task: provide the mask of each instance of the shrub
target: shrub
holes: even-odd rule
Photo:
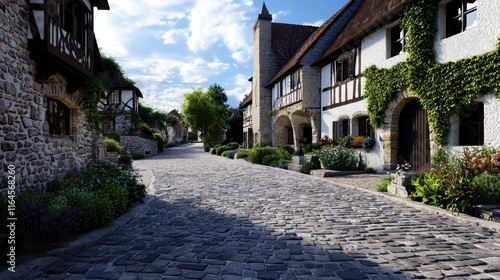
[[[113,139],[108,138],[104,140],[105,148],[106,146],[106,151],[111,152],[116,152],[121,154],[122,153],[124,149],[117,141]]]
[[[446,198],[446,190],[444,186],[443,182],[441,178],[435,174],[431,173],[426,174],[416,178],[412,180],[412,184],[415,188],[414,192],[408,195],[410,199],[418,201],[422,201],[423,203],[433,205],[438,207],[443,208],[447,205]]]
[[[69,205],[78,207],[83,210],[81,230],[86,231],[105,226],[111,223],[115,218],[111,200],[106,196],[80,189],[72,189],[64,192],[69,204]]]
[[[280,150],[286,151],[288,154],[292,155],[294,152],[294,150],[290,145],[286,144],[284,146],[283,144],[280,148]]]
[[[387,192],[387,189],[388,187],[391,183],[391,177],[390,175],[388,176],[384,176],[381,180],[381,182],[377,185],[376,186],[376,191],[381,192]]]
[[[221,146],[216,149],[216,155],[222,156],[222,153],[225,151],[233,150],[228,146],[224,145],[225,146]]]
[[[477,196],[477,202],[479,203],[500,205],[500,176],[491,174],[481,174],[473,178],[472,183],[476,190]]]
[[[26,238],[32,238],[51,241],[61,239],[67,237],[80,231],[83,210],[77,207],[66,208],[60,211],[52,211],[45,205],[41,202],[36,202],[32,204],[20,204],[17,212],[18,218],[20,235]]]
[[[153,133],[152,136],[153,136],[153,140],[157,141],[157,148],[159,152],[160,152],[164,151],[165,143],[165,142],[161,134],[157,133]]]
[[[118,132],[114,131],[109,133],[106,135],[106,138],[115,140],[116,141],[119,143],[120,143],[121,134]]]
[[[144,155],[142,153],[134,151],[131,151],[130,153],[133,160],[143,159],[144,157]]]
[[[311,144],[307,144],[304,148],[303,151],[305,154],[313,152],[321,149],[321,145],[318,143],[309,143]]]
[[[235,153],[236,155],[236,150],[231,150],[229,151],[225,151],[223,154],[223,156],[230,159],[234,159]]]
[[[120,156],[118,158],[118,164],[122,165],[122,164],[127,166],[131,164],[132,162],[132,157],[133,159],[131,152],[124,150]]]
[[[249,161],[255,164],[263,164],[263,160],[266,155],[269,155],[274,153],[274,150],[270,147],[255,147],[249,150]]]
[[[354,150],[350,149],[343,145],[338,145],[334,147],[328,146],[323,147],[320,151],[317,152],[317,155],[322,164],[325,169],[334,170],[355,170],[358,165],[358,158]]]
[[[231,142],[226,145],[227,146],[231,149],[229,150],[237,150],[239,148],[239,144],[236,142]]]
[[[169,148],[178,146],[179,145],[175,142],[170,142],[166,144],[165,143],[165,148],[167,149]],[[205,152],[209,152],[208,151],[210,148],[210,146],[209,145],[205,145],[205,142],[204,144],[204,148]],[[205,150],[206,146],[209,149],[207,150]]]
[[[281,163],[282,163],[281,157],[280,156],[277,152],[273,152],[264,156],[262,160],[262,164],[268,166],[275,166]]]
[[[247,149],[239,149],[237,152],[237,159],[244,158],[246,158],[249,154],[249,150]]]

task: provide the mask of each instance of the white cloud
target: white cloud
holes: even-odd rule
[[[108,0],[110,4],[110,11],[96,10],[95,29],[98,43],[104,54],[115,58],[125,71],[126,75],[133,79],[145,97],[141,101],[154,107],[169,111],[180,106],[183,94],[190,92],[197,87],[207,88],[210,84],[228,81],[227,75],[232,75],[229,70],[240,67],[241,63],[251,61],[252,53],[252,26],[256,11],[251,0],[140,0]],[[225,84],[225,88],[233,88],[227,93],[237,97],[248,92],[250,87],[245,76],[246,87],[236,84],[237,79]]]
[[[245,95],[249,93],[251,90],[251,84],[248,80],[248,77],[242,74],[237,74],[234,78],[234,83],[235,87],[226,91],[227,95],[236,97],[237,99],[241,101]]]
[[[244,56],[239,53],[244,52],[250,55],[251,49],[250,27],[248,24],[248,19],[246,15],[249,5],[254,3],[251,1],[244,1],[244,3],[236,3],[230,0],[223,1],[217,0],[197,0],[194,5],[189,14],[189,29],[190,33],[187,43],[190,50],[196,52],[206,50],[212,45],[222,41],[232,53],[238,53],[232,57],[240,62],[248,60],[247,56]]]
[[[172,29],[174,30],[169,30],[164,33],[162,37],[164,45],[165,44],[175,44],[179,42],[179,40],[186,39],[188,35],[188,34],[185,30],[179,29]]]

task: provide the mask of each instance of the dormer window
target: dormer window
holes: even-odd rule
[[[453,0],[446,5],[446,37],[452,36],[462,32],[475,26],[477,22],[477,0]]]
[[[338,57],[334,63],[335,79],[335,83],[339,83],[345,81],[354,77],[355,69],[354,70],[355,62],[354,64],[356,54],[356,50],[354,48],[352,51],[346,52]]]

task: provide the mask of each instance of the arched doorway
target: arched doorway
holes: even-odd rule
[[[411,165],[413,170],[418,170],[429,165],[430,161],[430,138],[429,127],[427,119],[427,113],[420,104],[418,99],[414,99],[407,103],[401,112],[399,121],[398,154],[397,162],[400,163],[409,162]]]

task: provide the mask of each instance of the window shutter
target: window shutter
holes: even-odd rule
[[[336,121],[335,120],[332,124],[332,139],[333,141],[337,141],[338,137],[338,129],[339,123]]]

